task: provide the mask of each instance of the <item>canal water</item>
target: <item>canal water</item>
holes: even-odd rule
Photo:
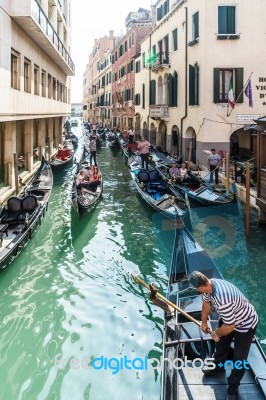
[[[132,185],[128,171],[123,162],[120,151],[112,151],[104,146],[98,151],[98,159],[104,179],[104,195],[96,209],[78,219],[71,209],[71,190],[73,171],[69,168],[54,174],[54,185],[46,216],[32,240],[14,262],[0,275],[0,314],[0,400],[80,400],[84,399],[97,400],[160,400],[160,375],[155,371],[145,369],[146,358],[160,358],[162,350],[163,312],[149,302],[147,293],[131,279],[131,274],[139,274],[148,282],[156,281],[162,292],[166,290],[173,240],[173,231],[159,229],[158,217],[139,198]],[[265,248],[266,230],[258,226],[256,214],[252,213],[251,238],[247,244],[244,238],[241,208],[237,216],[233,211],[227,218],[224,209],[210,215],[200,209],[191,210],[193,233],[214,258],[224,277],[237,284],[250,299],[259,313],[260,321],[258,336],[264,346],[266,334],[266,312],[264,308],[266,280],[266,259]],[[80,147],[76,152],[79,158]]]

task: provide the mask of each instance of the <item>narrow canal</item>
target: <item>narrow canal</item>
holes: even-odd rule
[[[0,379],[1,383],[0,400],[83,400],[123,400],[160,400],[160,376],[149,371],[121,369],[121,365],[116,370],[91,368],[92,358],[121,358],[125,356],[130,360],[137,358],[160,357],[162,348],[163,312],[151,304],[140,288],[131,280],[131,274],[141,274],[146,281],[159,281],[161,290],[165,290],[172,249],[173,231],[162,232],[158,229],[157,216],[141,201],[134,190],[120,152],[113,152],[105,146],[97,153],[104,179],[104,197],[94,211],[78,220],[71,210],[71,188],[73,171],[69,168],[54,174],[54,186],[46,217],[33,239],[19,256],[0,277],[1,302],[0,309]],[[266,318],[264,289],[266,285],[266,256],[265,249],[266,229],[258,227],[256,214],[252,213],[251,238],[247,245],[244,239],[241,219],[230,221],[229,228],[223,213],[218,216],[201,215],[202,210],[190,211],[195,235],[215,259],[225,278],[236,283],[257,308],[260,318],[258,337],[266,343]],[[218,219],[220,231],[210,223],[210,218]]]

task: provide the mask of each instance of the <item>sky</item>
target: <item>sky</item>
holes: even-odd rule
[[[151,4],[155,4],[154,0],[72,0],[72,44],[71,57],[75,65],[75,77],[71,78],[72,84],[72,94],[71,103],[82,103],[83,91],[82,85],[83,79],[83,74],[85,71],[89,55],[92,51],[94,40],[109,34],[109,30],[114,30],[114,35],[120,35],[126,33],[125,24],[125,20],[130,11],[136,12],[140,7],[150,9]]]

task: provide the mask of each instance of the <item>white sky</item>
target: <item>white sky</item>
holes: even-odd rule
[[[137,12],[139,7],[150,9],[151,4],[156,2],[153,0],[72,0],[72,47],[71,56],[75,65],[75,71],[76,75],[72,79],[72,103],[82,102],[83,92],[82,83],[85,70],[89,55],[92,51],[94,40],[106,35],[108,36],[110,30],[114,30],[115,35],[120,35],[125,33],[125,20],[130,11]]]

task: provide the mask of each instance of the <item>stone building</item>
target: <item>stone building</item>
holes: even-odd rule
[[[148,10],[140,8],[137,12],[130,12],[126,19],[125,24],[127,31],[124,36],[120,38],[112,52],[112,93],[113,115],[113,127],[117,127],[122,131],[135,126],[135,110],[134,105],[135,83],[135,71],[138,72],[138,65],[135,61],[135,57],[140,53],[140,42],[148,35],[151,30],[151,12]],[[133,68],[136,64],[136,69]]]
[[[70,36],[71,0],[63,0],[59,2],[54,0],[24,0],[6,0],[1,2],[0,15],[0,79],[1,101],[0,126],[0,166],[1,170],[0,185],[0,201],[2,201],[15,190],[15,183],[14,158],[18,156],[20,179],[26,179],[37,167],[42,154],[50,152],[61,142],[64,119],[70,114],[70,76],[74,75],[74,64],[70,56],[71,40]]]
[[[105,87],[102,83],[103,83],[103,64],[114,47],[117,37],[114,36],[114,31],[111,30],[108,37],[106,36],[95,40],[94,46],[92,51],[88,57],[88,63],[85,71],[83,75],[83,117],[84,121],[99,122],[101,118],[101,113],[98,108],[99,100],[99,92],[101,97],[103,93],[101,89]]]
[[[173,153],[181,155],[184,160],[192,159],[194,163],[206,165],[207,156],[205,151],[213,147],[222,154],[230,151],[232,134],[235,133],[239,144],[239,155],[243,158],[253,157],[256,150],[256,135],[248,128],[254,119],[266,114],[265,73],[266,54],[262,51],[265,40],[264,17],[262,11],[265,7],[263,0],[230,2],[226,0],[159,0],[153,7],[153,29],[141,44],[140,71],[136,74],[135,91],[136,104],[135,109],[136,118],[139,118],[142,131],[146,132],[151,141]],[[256,23],[256,29],[249,28]],[[233,99],[231,103],[233,107],[229,105],[229,99]]]

